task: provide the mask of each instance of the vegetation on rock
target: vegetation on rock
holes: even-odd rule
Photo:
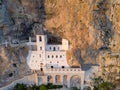
[[[38,86],[36,85],[29,86],[24,84],[17,84],[14,88],[13,90],[43,90],[54,89],[58,89],[62,88],[62,85],[54,85],[51,83],[49,83],[46,85],[43,84]]]

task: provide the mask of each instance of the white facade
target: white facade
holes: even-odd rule
[[[47,44],[47,36],[45,35],[36,35],[36,41],[35,45],[37,46],[37,50],[35,51],[29,51],[29,53],[27,59],[28,67],[29,65],[30,69],[35,70],[41,70],[39,69],[48,67],[55,68],[60,68],[69,67],[68,63],[67,65],[66,54],[66,50],[68,50],[68,41],[66,39],[62,39],[62,43],[61,45],[57,44],[59,45],[51,45]]]
[[[70,80],[76,76],[80,77],[79,87],[80,85],[79,89],[83,90],[84,86],[84,82],[85,78],[84,79],[85,73],[85,71],[82,71],[81,68],[70,68],[68,64],[67,63],[66,51],[69,49],[68,41],[66,39],[62,39],[62,44],[59,44],[55,45],[57,44],[52,45],[47,43],[47,36],[45,35],[36,35],[36,42],[31,42],[27,43],[30,45],[34,45],[38,48],[37,49],[33,51],[29,51],[29,53],[27,59],[28,66],[34,71],[36,70],[40,70],[44,72],[44,76],[46,76],[46,79],[45,77],[42,83],[50,83],[50,82],[54,84],[68,85],[67,86],[69,89],[71,86],[72,80]],[[60,81],[58,84],[56,77],[59,76]],[[41,83],[41,77],[43,77],[38,75],[38,78],[40,78],[39,83]],[[68,77],[65,80],[64,76]],[[50,80],[49,76],[53,78]]]

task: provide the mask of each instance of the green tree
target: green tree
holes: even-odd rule
[[[104,82],[102,78],[100,76],[97,78],[93,78],[93,85],[94,89],[92,90],[100,90],[99,87],[100,89],[100,85],[103,81]]]
[[[111,83],[109,82],[103,82],[102,84],[101,82],[100,89],[101,90],[113,90],[111,89],[115,86]]]
[[[111,82],[105,81],[100,77],[96,78],[94,78],[93,81],[93,88],[94,86],[93,90],[113,90],[113,89],[115,85]]]
[[[24,84],[16,84],[16,85],[13,90],[27,90],[27,86]]]
[[[34,85],[33,85],[30,90],[38,90],[40,88],[38,86]]]
[[[47,88],[43,85],[42,84],[39,88],[39,90],[47,90]]]

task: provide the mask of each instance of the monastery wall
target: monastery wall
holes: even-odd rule
[[[82,68],[47,68],[43,71],[46,73],[48,73],[57,74],[55,73],[62,74],[77,74],[75,75],[82,73],[83,73],[85,72],[80,69]]]
[[[42,62],[43,66],[46,64],[45,55],[46,54],[42,55],[43,53],[43,51],[32,51],[30,55],[29,53],[29,57],[28,55],[27,60],[28,63],[30,68],[34,70],[37,69],[35,70],[39,70],[41,66],[40,62],[41,64]]]
[[[64,51],[46,51],[46,60],[48,68],[50,66],[60,67],[62,66],[66,67],[70,67],[69,66],[67,63],[66,56],[66,52]]]

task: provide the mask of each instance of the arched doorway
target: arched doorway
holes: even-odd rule
[[[60,75],[56,75],[55,78],[55,83],[59,84],[61,82],[60,79],[61,81],[60,77],[61,79]]]
[[[64,75],[63,78],[63,84],[66,88],[67,86],[67,75]]]
[[[53,77],[50,75],[48,75],[47,80],[48,83],[53,83]]]
[[[70,79],[70,88],[76,88],[80,89],[81,85],[81,78],[79,76],[75,75],[76,76],[72,76]]]
[[[41,77],[38,77],[38,85],[41,85],[43,81]]]

